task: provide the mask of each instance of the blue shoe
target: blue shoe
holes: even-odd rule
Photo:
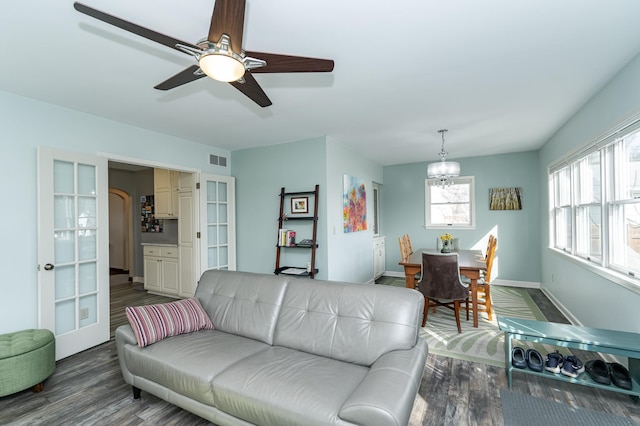
[[[556,374],[560,373],[563,362],[563,355],[556,350],[555,352],[547,354],[545,362],[545,370],[550,372]]]
[[[525,350],[521,347],[514,347],[512,350],[512,364],[514,367],[523,369],[527,367],[527,363],[526,354]]]
[[[561,373],[566,376],[574,378],[578,377],[584,370],[584,366],[580,360],[576,357],[572,355],[568,355],[570,356],[565,356],[562,369],[561,368]]]
[[[543,359],[541,355],[537,350],[533,349],[528,349],[526,353],[527,364],[530,370],[538,372],[543,372]]]

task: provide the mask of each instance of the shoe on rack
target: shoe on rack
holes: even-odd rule
[[[609,366],[603,360],[597,359],[586,362],[585,367],[586,371],[593,380],[598,383],[605,385],[611,385],[611,379]]]
[[[512,364],[514,367],[523,369],[527,367],[527,362],[525,349],[521,347],[514,347],[512,350]]]
[[[557,350],[552,353],[547,354],[545,361],[545,370],[556,374],[560,373],[563,362],[564,357]]]
[[[543,359],[541,354],[537,350],[533,349],[528,349],[526,352],[527,365],[532,371],[541,372],[543,371]]]
[[[630,374],[627,368],[622,365],[618,363],[608,363],[609,370],[613,384],[624,389],[631,390],[632,388],[632,382]]]
[[[564,357],[563,364],[561,371],[563,375],[574,378],[578,377],[584,370],[584,366],[580,360],[576,356],[570,355]]]

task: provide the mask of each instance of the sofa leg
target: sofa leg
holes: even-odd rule
[[[42,382],[33,386],[32,389],[33,392],[36,393],[42,392],[44,388],[44,383]]]
[[[140,399],[141,393],[141,389],[134,386],[132,386],[133,394],[134,399]]]

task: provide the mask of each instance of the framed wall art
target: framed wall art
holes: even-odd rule
[[[512,188],[491,188],[489,192],[489,210],[522,210],[522,188],[518,187]]]
[[[308,197],[292,197],[291,200],[291,213],[294,214],[307,214],[309,210],[308,209]]]
[[[344,175],[343,204],[343,225],[344,233],[356,232],[360,231],[367,230],[366,203],[366,190],[364,181],[352,176]]]

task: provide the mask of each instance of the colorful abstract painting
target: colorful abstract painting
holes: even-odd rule
[[[343,225],[344,233],[356,232],[366,230],[367,228],[366,205],[366,191],[364,181],[352,176],[344,175],[343,218]]]

